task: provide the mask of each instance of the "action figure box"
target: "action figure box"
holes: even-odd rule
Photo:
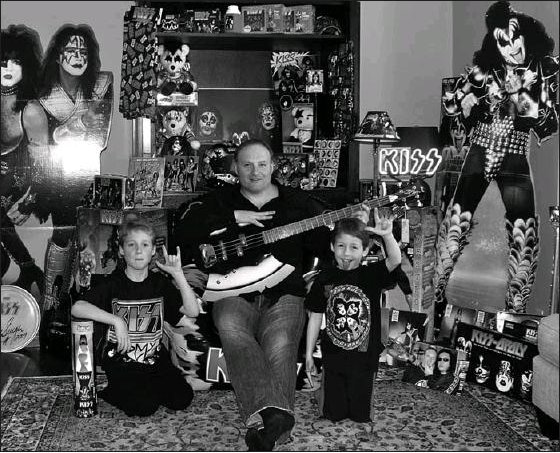
[[[533,358],[538,354],[538,348],[535,343],[492,330],[459,322],[457,330],[458,339],[469,356],[469,366],[467,374],[467,381],[477,383],[502,393],[530,402],[532,397]]]
[[[134,180],[134,207],[141,208],[151,207],[150,208],[162,207],[164,179],[164,172],[165,158],[155,158],[139,157],[131,159],[129,174]]]
[[[284,29],[284,10],[285,6],[282,4],[272,4],[266,6],[266,32],[271,33],[283,33]]]
[[[267,30],[265,5],[255,5],[253,6],[243,6],[241,9],[243,20],[243,32],[260,33],[265,33]]]
[[[471,308],[463,307],[457,305],[447,304],[442,320],[437,340],[438,344],[447,345],[455,348],[457,326],[459,322],[461,322],[491,329],[493,325],[492,321],[497,314]]]
[[[119,210],[79,207],[77,211],[77,229],[79,253],[77,280],[82,289],[90,286],[92,274],[110,274],[118,267],[122,267],[124,263],[119,255],[119,229],[122,224],[130,220],[140,218],[147,222],[153,227],[155,234],[156,253],[152,259],[150,269],[156,268],[155,261],[165,262],[162,247],[167,245],[168,229],[167,211],[163,208]]]
[[[97,208],[106,209],[116,209],[114,210],[134,208],[134,180],[128,176],[114,175],[94,175],[93,200],[93,206]]]
[[[314,33],[315,27],[315,7],[312,5],[296,5],[291,7],[286,6],[284,9],[284,33]]]
[[[538,326],[543,316],[538,315],[534,315],[525,313],[518,313],[503,311],[498,311],[496,314],[496,330],[501,333],[504,332],[504,328],[506,321],[508,321],[526,326],[531,329],[538,330]]]

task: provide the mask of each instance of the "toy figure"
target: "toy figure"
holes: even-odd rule
[[[291,114],[294,120],[295,127],[290,134],[290,141],[296,141],[300,142],[305,146],[312,146],[313,144],[314,114],[312,105],[298,105],[293,108]]]
[[[513,10],[505,0],[492,4],[486,14],[487,33],[480,49],[474,55],[473,66],[460,78],[452,92],[447,92],[443,97],[444,112],[461,122],[470,136],[470,145],[453,198],[449,205],[438,234],[436,270],[434,280],[436,307],[436,329],[441,322],[447,303],[445,292],[449,278],[473,227],[472,219],[478,205],[492,180],[496,180],[506,209],[505,220],[509,246],[508,271],[508,285],[505,300],[506,309],[524,313],[535,277],[539,251],[538,220],[536,216],[533,184],[527,156],[530,148],[530,131],[534,134],[538,144],[557,133],[558,123],[555,76],[558,72],[558,57],[552,57],[554,42],[547,34],[542,24],[531,17]]]
[[[189,122],[190,111],[188,107],[170,107],[166,108],[158,109],[161,126],[159,130],[160,140],[164,141],[160,149],[159,156],[174,155],[186,155],[200,148],[200,142],[196,139]]]
[[[159,68],[157,84],[158,91],[165,96],[169,96],[173,93],[178,92],[185,95],[189,95],[197,90],[197,85],[190,71],[190,63],[188,62],[189,46],[178,40],[165,40],[163,44],[160,44],[158,48],[159,62]]]
[[[1,240],[1,277],[7,272],[12,258],[20,269],[19,276],[13,284],[29,291],[33,283],[37,283],[40,293],[44,291],[44,273],[36,264],[14,227],[25,222],[33,210],[33,203],[36,198],[36,184],[40,177],[34,164],[39,163],[48,155],[48,128],[46,115],[40,105],[34,100],[37,96],[38,76],[42,51],[39,38],[35,31],[22,25],[11,25],[1,32],[1,126],[0,140],[1,148],[0,204],[2,231]]]

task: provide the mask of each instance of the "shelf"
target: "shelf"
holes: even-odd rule
[[[297,49],[322,48],[322,47],[344,42],[345,36],[310,34],[266,33],[198,33],[176,32],[157,32],[158,39],[165,41],[166,38],[177,39],[188,44],[192,49],[201,50],[264,50],[285,51]]]

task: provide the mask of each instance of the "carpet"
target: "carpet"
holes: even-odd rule
[[[474,451],[558,451],[558,444],[540,435],[532,406],[497,393],[483,387],[467,384],[463,395],[447,395],[434,390],[418,388],[401,382],[399,373],[393,370],[381,370],[375,389],[375,421],[370,424],[360,424],[347,420],[336,424],[318,417],[318,409],[313,394],[298,391],[296,397],[296,424],[290,440],[276,449],[283,451]],[[80,419],[73,416],[72,380],[70,376],[56,377],[13,378],[1,401],[1,451],[246,451],[244,440],[245,430],[236,408],[234,392],[225,390],[216,390],[196,393],[193,403],[187,410],[175,412],[162,407],[151,418],[129,417],[100,398],[97,417]],[[102,374],[98,379],[98,385],[105,382]]]

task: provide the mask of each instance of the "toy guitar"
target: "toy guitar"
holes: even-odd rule
[[[361,208],[361,203],[349,207],[321,214],[317,216],[248,235],[239,232],[232,240],[231,234],[227,240],[219,239],[213,244],[207,243],[199,245],[200,256],[198,262],[206,269],[220,269],[243,257],[254,257],[258,248],[323,226],[331,225],[340,219],[350,217]],[[294,269],[292,265],[280,262],[273,255],[269,254],[260,257],[257,264],[253,266],[244,266],[233,269],[224,274],[218,273],[210,273],[202,300],[210,302],[256,291],[261,292],[265,289],[276,285],[292,273]],[[394,194],[365,201],[363,203],[372,208],[385,206],[400,200],[405,201],[411,198],[417,198],[422,188],[402,188]],[[228,232],[220,230],[219,236]],[[216,239],[216,235],[211,235],[211,239]]]

